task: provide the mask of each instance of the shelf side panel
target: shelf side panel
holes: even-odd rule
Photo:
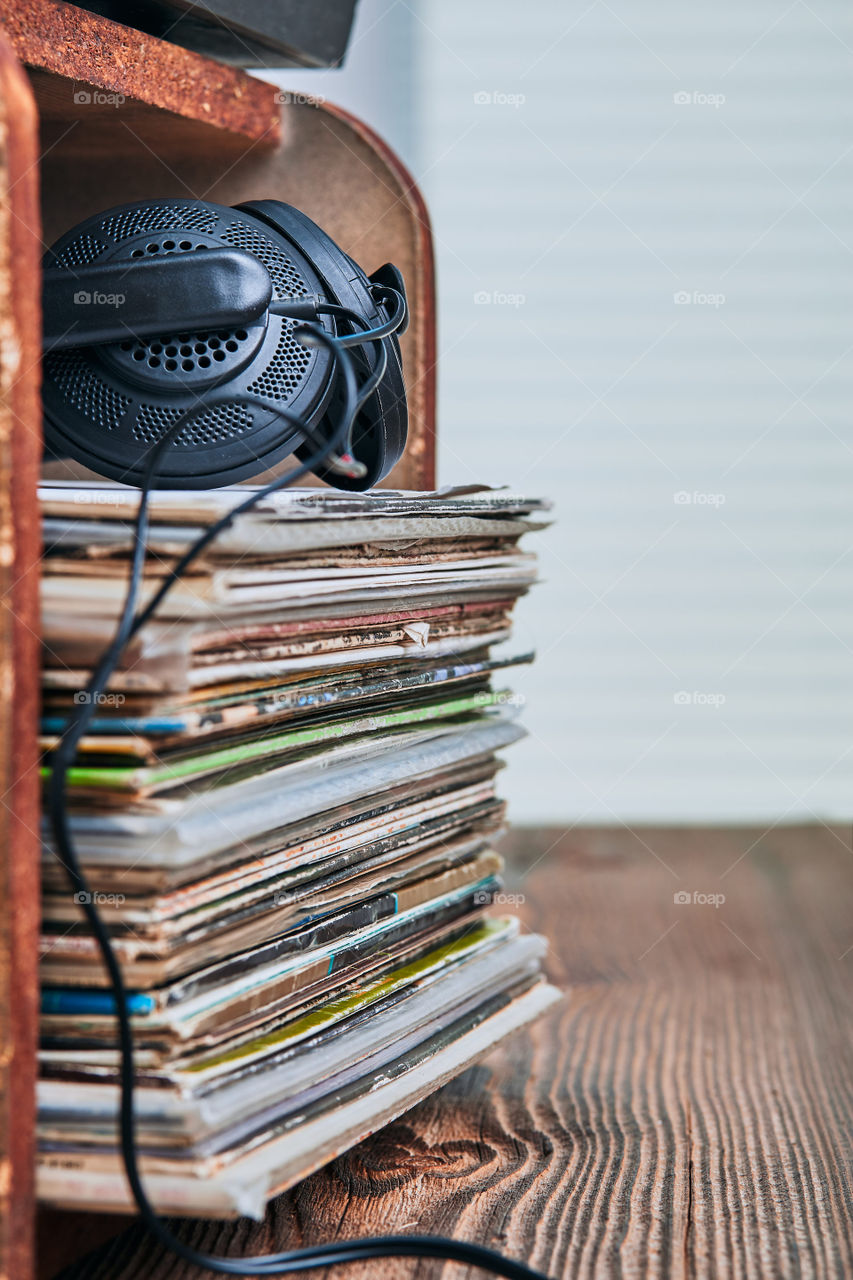
[[[33,1266],[34,1099],[38,1002],[37,957],[39,915],[39,797],[36,740],[38,705],[38,579],[40,546],[36,488],[41,447],[39,376],[40,366],[40,222],[38,202],[38,136],[35,104],[25,76],[7,41],[0,35],[0,633],[0,884],[0,1274],[12,1280],[30,1280]]]

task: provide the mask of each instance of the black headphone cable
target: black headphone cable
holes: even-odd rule
[[[485,1247],[438,1236],[386,1236],[321,1245],[257,1257],[235,1258],[206,1254],[181,1241],[158,1214],[144,1190],[136,1144],[133,1097],[135,1085],[133,1033],[124,978],[108,932],[78,858],[68,815],[67,775],[102,694],[116,670],[126,645],[147,621],[196,557],[239,516],[273,493],[285,489],[325,462],[346,443],[365,390],[357,386],[353,362],[346,348],[378,338],[377,331],[362,332],[345,343],[320,328],[299,326],[293,333],[304,345],[326,345],[338,362],[344,389],[344,408],[335,431],[308,460],[248,496],[209,527],[178,560],[142,609],[138,608],[146,556],[150,496],[162,456],[198,410],[197,406],[181,415],[153,447],[145,474],[135,521],[133,547],[127,590],[114,635],[93,669],[84,697],[74,708],[50,760],[47,807],[57,853],[100,950],[113,993],[120,1050],[120,1144],[126,1175],[142,1221],[157,1241],[183,1260],[216,1274],[247,1277],[280,1275],[364,1260],[393,1257],[430,1258],[463,1263],[512,1280],[547,1280],[541,1273]],[[282,416],[298,424],[309,439],[316,438],[295,415],[282,411]],[[375,368],[370,381],[379,381]]]

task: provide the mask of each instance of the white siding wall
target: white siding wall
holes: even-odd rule
[[[432,208],[440,270],[440,469],[443,482],[483,478],[554,496],[557,524],[539,539],[545,583],[521,609],[521,637],[539,648],[539,665],[519,679],[531,738],[512,752],[507,781],[515,821],[716,820],[851,816],[853,758],[853,307],[853,10],[839,0],[784,5],[754,0],[695,6],[668,0],[588,1],[432,0],[410,6],[362,0],[362,21],[406,35],[413,60],[410,77],[392,82],[373,122],[406,149]],[[371,57],[369,38],[355,48],[347,75],[358,84]],[[414,103],[412,136],[399,138]],[[344,97],[329,76],[327,96]]]

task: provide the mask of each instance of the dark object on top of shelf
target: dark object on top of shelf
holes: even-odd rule
[[[246,67],[328,67],[340,65],[346,52],[357,0],[270,0],[83,0],[78,6],[220,61]]]
[[[168,445],[158,462],[157,488],[214,488],[256,476],[294,452],[320,477],[339,488],[361,490],[380,482],[402,456],[407,436],[407,412],[398,339],[408,321],[403,276],[389,263],[369,277],[319,226],[298,210],[278,200],[255,200],[233,208],[192,198],[138,201],[100,212],[65,233],[46,255],[43,274],[45,360],[43,382],[45,444],[53,457],[71,457],[112,479],[141,485],[152,463],[152,448]],[[339,441],[338,451],[317,461],[318,444]]]

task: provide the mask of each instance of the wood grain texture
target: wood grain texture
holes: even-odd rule
[[[0,1111],[0,1275],[11,1280],[28,1280],[33,1270],[33,1194],[34,1091],[38,1001],[37,944],[39,917],[39,794],[36,741],[38,705],[38,564],[40,545],[36,484],[41,450],[39,380],[40,367],[38,157],[36,111],[27,81],[6,40],[0,35],[0,803]]]
[[[0,22],[19,60],[33,70],[42,127],[51,129],[54,138],[78,124],[76,145],[115,126],[117,100],[126,118],[133,117],[144,131],[149,125],[189,141],[214,131],[251,141],[268,139],[271,145],[277,140],[280,127],[275,85],[60,0],[0,0]]]
[[[550,977],[572,991],[563,1009],[272,1205],[263,1225],[183,1222],[177,1228],[194,1245],[236,1255],[386,1231],[443,1231],[493,1245],[558,1277],[841,1277],[853,1275],[853,1227],[851,1182],[853,891],[849,830],[812,827],[769,830],[612,830],[515,832],[507,846],[512,858],[511,886],[524,894],[523,915],[551,938]],[[193,1270],[164,1256],[135,1226],[61,1276],[66,1280],[189,1280]],[[393,1261],[337,1270],[349,1280],[433,1280],[440,1266]],[[692,901],[694,894],[726,896],[720,905]],[[444,1280],[464,1272],[448,1266]]]

